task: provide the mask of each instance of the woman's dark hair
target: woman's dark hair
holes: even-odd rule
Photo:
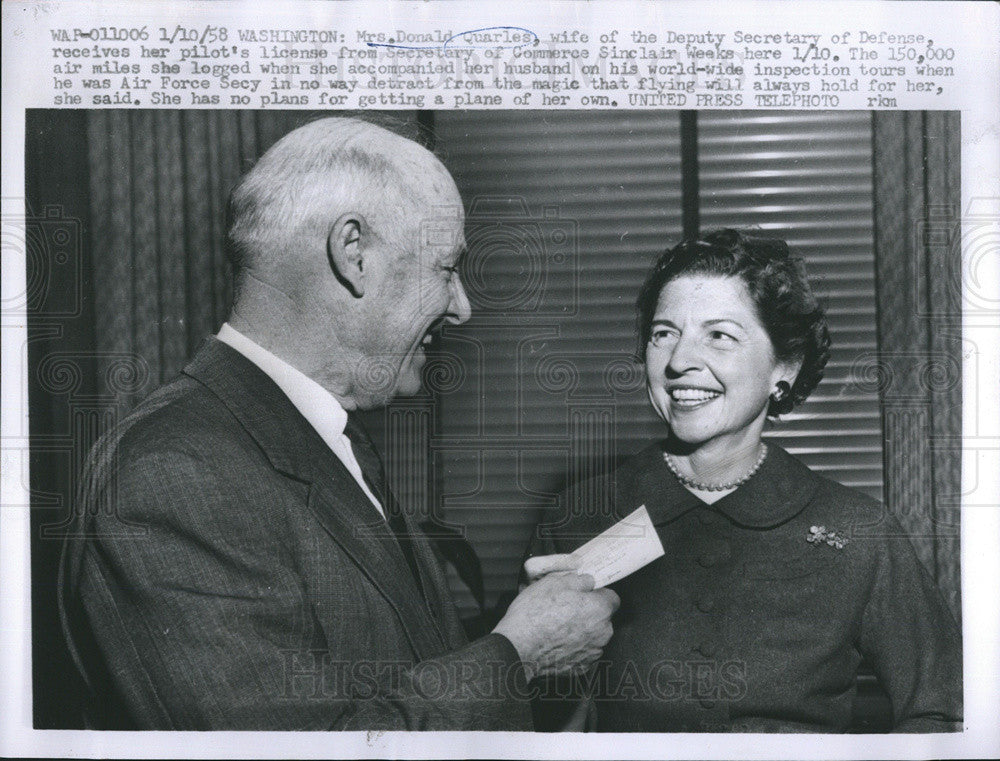
[[[704,275],[740,278],[746,287],[779,361],[802,360],[802,366],[791,389],[791,403],[796,405],[804,401],[820,381],[829,356],[830,339],[825,316],[810,288],[802,260],[791,256],[786,242],[780,239],[760,237],[744,231],[723,228],[696,239],[686,239],[660,256],[643,285],[637,301],[639,342],[638,355],[643,360],[660,294],[667,282],[686,275]],[[790,411],[791,407],[771,400],[767,414],[772,417]]]

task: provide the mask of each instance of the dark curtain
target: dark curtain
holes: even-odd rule
[[[96,234],[93,241],[93,268],[99,286],[96,319],[97,351],[104,357],[132,356],[139,364],[134,370],[150,379],[149,388],[130,388],[115,396],[125,407],[178,372],[203,337],[218,330],[227,313],[231,297],[231,278],[223,247],[226,199],[235,182],[272,143],[303,120],[303,114],[238,111],[108,111],[87,113],[91,211]],[[110,376],[105,371],[98,376],[105,392]]]
[[[874,200],[879,344],[877,362],[870,364],[871,381],[878,386],[882,407],[886,483],[885,502],[912,539],[923,562],[936,579],[956,616],[960,616],[959,520],[961,461],[961,345],[960,156],[960,121],[958,112],[881,112],[873,115]]]

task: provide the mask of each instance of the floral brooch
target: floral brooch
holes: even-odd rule
[[[824,526],[814,526],[810,526],[809,533],[806,538],[807,542],[817,545],[824,542],[828,545],[832,546],[839,550],[843,548],[850,540],[833,529],[828,529]]]

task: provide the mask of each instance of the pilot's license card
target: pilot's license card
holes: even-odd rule
[[[587,573],[593,576],[596,588],[604,587],[633,573],[664,554],[664,549],[647,511],[646,506],[642,505],[622,520],[575,550],[571,555],[579,561],[578,573]]]

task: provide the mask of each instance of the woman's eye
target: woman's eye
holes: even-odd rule
[[[713,340],[721,341],[726,342],[733,342],[737,339],[731,335],[721,331],[711,331],[710,336]]]
[[[675,335],[675,332],[662,328],[654,329],[651,333],[651,341],[655,346],[665,342]]]

